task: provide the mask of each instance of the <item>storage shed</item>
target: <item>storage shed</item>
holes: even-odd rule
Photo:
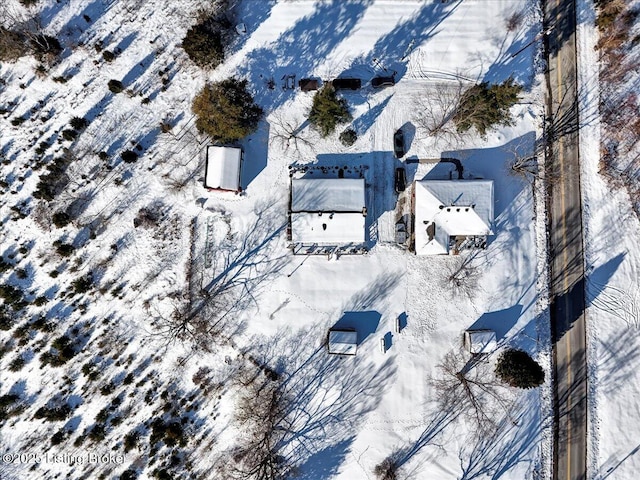
[[[208,190],[231,191],[238,192],[242,190],[240,183],[240,179],[243,157],[243,153],[241,148],[237,147],[217,146],[211,145],[207,147],[205,169],[205,176],[204,185]]]

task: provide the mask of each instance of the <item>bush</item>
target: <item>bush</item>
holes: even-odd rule
[[[41,57],[47,55],[51,55],[55,56],[59,55],[62,51],[62,47],[59,41],[54,37],[42,34],[35,36],[31,37],[30,40],[31,47],[37,57]]]
[[[0,286],[0,298],[2,298],[7,305],[14,305],[18,303],[22,300],[23,295],[22,291],[18,288],[14,287],[10,285],[5,284]]]
[[[138,432],[136,431],[132,431],[128,433],[127,433],[124,438],[124,447],[125,453],[128,452],[134,448],[137,447],[139,440],[140,436]]]
[[[263,109],[254,103],[252,95],[247,89],[247,81],[229,78],[223,81],[206,85],[194,100],[192,108],[197,117],[196,124],[199,131],[208,134],[215,140],[222,142],[231,142],[242,138],[255,131],[263,113]]]
[[[352,118],[349,112],[346,100],[338,97],[334,88],[330,84],[326,84],[323,88],[316,93],[313,100],[313,104],[309,114],[309,120],[312,125],[318,129],[324,138],[334,132],[338,124],[347,122]]]
[[[104,50],[102,53],[103,58],[106,62],[110,62],[114,60],[115,58],[115,54],[112,52],[108,50]]]
[[[28,44],[27,39],[23,34],[8,29],[4,27],[0,26],[0,61],[4,61],[8,62],[17,60],[28,53]]]
[[[126,150],[121,153],[121,157],[124,162],[127,163],[134,163],[137,161],[138,157],[137,153],[131,150]]]
[[[73,129],[66,129],[62,131],[62,138],[68,141],[72,141],[76,139],[78,135],[77,131]]]
[[[108,81],[108,87],[111,92],[115,94],[122,93],[120,92],[124,91],[124,86],[122,82],[118,80],[112,79]]]
[[[224,61],[224,46],[221,32],[209,21],[205,21],[190,28],[182,42],[182,47],[193,62],[197,65],[204,68],[215,68]]]
[[[71,219],[70,215],[64,211],[56,211],[52,216],[52,221],[54,225],[58,228],[62,228],[70,223]]]
[[[68,404],[63,404],[63,405],[51,407],[47,406],[43,406],[36,411],[35,416],[36,419],[44,419],[48,421],[63,421],[67,419],[71,413],[71,409]]]
[[[69,122],[71,127],[76,130],[82,130],[86,128],[89,124],[89,121],[82,117],[73,117]]]
[[[488,82],[483,82],[470,88],[463,93],[453,117],[458,132],[465,132],[474,127],[483,137],[489,129],[496,125],[510,125],[513,121],[509,110],[519,99],[519,93],[523,90],[520,85],[514,84],[513,79],[509,79],[502,83],[489,86]]]
[[[496,366],[496,373],[502,381],[514,387],[526,389],[537,387],[544,383],[545,375],[541,366],[525,352],[517,349],[510,349],[503,352],[498,359]]]
[[[56,246],[56,252],[63,257],[68,257],[72,255],[75,249],[75,248],[72,244],[62,243],[61,243]]]
[[[185,434],[181,423],[177,421],[173,421],[166,423],[161,419],[157,418],[152,422],[151,427],[152,431],[150,437],[150,442],[151,446],[155,445],[157,442],[162,441],[168,446],[174,446],[177,444],[184,446],[186,442]]]
[[[37,4],[39,0],[20,0],[20,2],[23,6],[28,7],[33,6]]]
[[[138,477],[137,471],[134,469],[130,468],[126,470],[120,475],[120,476],[119,480],[136,480]]]
[[[357,138],[357,134],[355,130],[351,129],[346,129],[340,134],[339,139],[344,146],[351,146],[356,142]]]
[[[93,286],[93,281],[92,274],[90,273],[86,275],[77,279],[72,282],[72,289],[75,294],[82,294],[88,292]]]
[[[379,464],[375,466],[374,471],[375,476],[376,474],[376,479],[381,480],[395,480],[398,478],[397,473],[398,469],[398,465],[394,461],[389,458],[387,458]]]

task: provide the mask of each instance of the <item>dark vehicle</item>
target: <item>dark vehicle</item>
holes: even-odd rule
[[[371,82],[373,88],[381,88],[395,85],[395,80],[393,76],[388,76],[390,77],[374,77]]]
[[[304,78],[299,80],[298,84],[301,90],[302,91],[306,92],[311,91],[318,90],[318,85],[319,83],[317,79]]]
[[[394,153],[397,158],[401,158],[405,155],[404,136],[402,129],[400,129],[395,132],[394,137]]]
[[[404,167],[398,167],[395,171],[395,190],[398,194],[406,190],[406,172]]]
[[[361,79],[357,78],[337,78],[332,81],[332,84],[335,90],[343,90],[348,89],[353,90],[357,90],[361,88]]]

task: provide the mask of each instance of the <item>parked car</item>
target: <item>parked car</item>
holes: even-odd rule
[[[400,245],[404,245],[405,244],[407,240],[407,236],[406,225],[402,222],[400,222],[396,223],[395,239],[396,243]]]
[[[373,88],[381,88],[395,85],[395,80],[393,76],[390,76],[386,77],[374,77],[371,82]]]
[[[343,90],[348,89],[353,90],[357,90],[361,88],[361,79],[357,78],[337,78],[332,81],[332,84],[335,90]]]
[[[398,167],[395,171],[395,190],[398,194],[406,190],[406,172],[404,167]]]
[[[405,155],[404,136],[402,129],[398,129],[394,135],[394,153],[397,158],[401,158]]]

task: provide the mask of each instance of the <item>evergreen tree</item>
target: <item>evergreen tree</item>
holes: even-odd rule
[[[513,79],[508,79],[501,84],[489,85],[487,81],[474,85],[463,93],[453,118],[458,132],[465,132],[474,127],[483,137],[494,125],[510,125],[513,121],[509,110],[519,99],[519,94],[522,90],[521,86],[514,83]]]
[[[338,97],[333,87],[329,83],[315,94],[312,107],[309,116],[309,120],[312,125],[318,129],[324,138],[334,132],[338,124],[348,122],[352,118],[349,112],[346,100]]]
[[[216,140],[222,142],[231,142],[242,138],[255,131],[263,113],[262,108],[255,103],[251,94],[247,89],[247,81],[229,78],[223,81],[206,85],[193,101],[192,109],[197,116],[196,125],[199,131],[206,133]]]
[[[502,381],[514,387],[526,389],[537,387],[544,383],[545,375],[543,369],[529,354],[523,351],[515,349],[510,349],[503,352],[498,359],[496,366],[496,373]]]
[[[224,61],[224,48],[222,34],[209,20],[205,22],[195,25],[188,30],[185,37],[182,42],[182,46],[189,57],[195,64],[203,68],[214,68]]]

